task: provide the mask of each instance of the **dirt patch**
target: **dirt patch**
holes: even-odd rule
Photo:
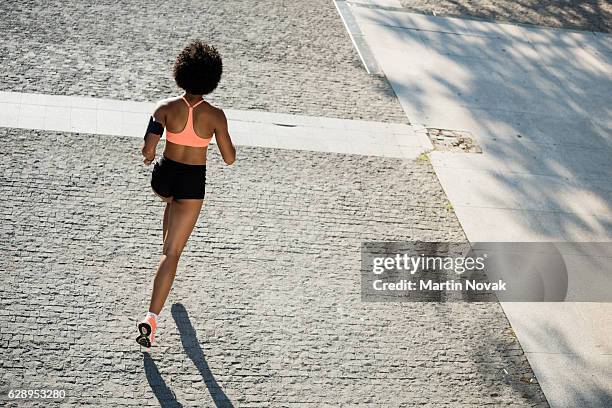
[[[435,150],[436,150],[471,153],[482,153],[481,147],[476,144],[474,139],[470,132],[464,131],[460,131],[432,128],[427,128],[428,135],[434,146]]]

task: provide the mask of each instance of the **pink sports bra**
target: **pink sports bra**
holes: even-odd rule
[[[195,147],[207,147],[211,141],[212,137],[205,139],[198,136],[193,127],[193,108],[205,101],[202,100],[191,106],[183,96],[182,98],[187,105],[189,109],[187,122],[183,130],[177,133],[172,133],[166,129],[166,140],[176,144]]]

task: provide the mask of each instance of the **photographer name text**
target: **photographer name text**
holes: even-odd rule
[[[481,282],[473,280],[465,280],[459,281],[453,280],[449,280],[442,282],[431,280],[422,280],[414,281],[404,279],[394,282],[385,282],[382,280],[377,280],[373,281],[373,288],[377,291],[476,291],[480,292],[497,291],[506,291],[506,283],[502,280],[495,282]]]

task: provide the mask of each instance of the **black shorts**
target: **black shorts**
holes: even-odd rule
[[[156,193],[163,197],[172,197],[176,199],[203,199],[205,195],[206,165],[194,165],[186,164],[174,161],[162,156],[154,165],[151,180],[151,186]]]

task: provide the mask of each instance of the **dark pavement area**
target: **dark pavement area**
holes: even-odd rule
[[[567,28],[610,33],[612,29],[612,2],[607,0],[589,0],[585,1],[565,0],[400,0],[403,7],[409,11],[444,16],[469,17],[507,22],[528,24],[560,28]]]

